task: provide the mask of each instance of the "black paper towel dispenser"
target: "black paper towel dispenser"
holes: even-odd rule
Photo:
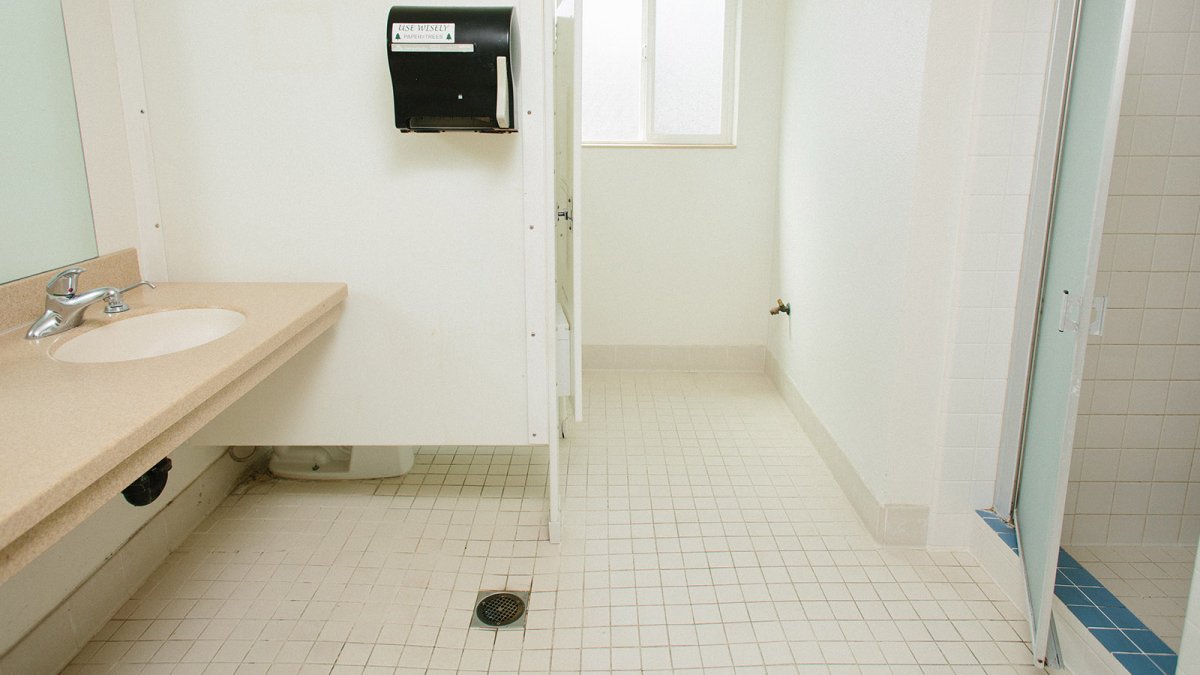
[[[515,33],[514,12],[511,7],[475,7],[397,6],[390,9],[388,20],[388,57],[393,89],[396,127],[405,132],[464,131],[491,132],[514,132],[514,54]]]

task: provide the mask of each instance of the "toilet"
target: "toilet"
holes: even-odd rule
[[[282,478],[309,480],[377,479],[405,475],[412,469],[415,456],[415,448],[411,446],[276,446],[268,465],[271,473]]]

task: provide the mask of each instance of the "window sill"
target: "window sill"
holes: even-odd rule
[[[737,145],[734,143],[686,143],[615,143],[585,142],[580,145],[585,148],[619,148],[626,149],[647,148],[660,149],[669,148],[692,149],[736,149]]]

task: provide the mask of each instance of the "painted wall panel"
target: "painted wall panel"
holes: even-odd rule
[[[931,501],[948,319],[956,227],[953,210],[944,206],[958,203],[968,140],[967,113],[973,73],[971,43],[980,26],[978,10],[962,4],[927,2],[830,2],[790,4],[786,19],[779,187],[779,233],[773,290],[792,303],[792,318],[770,326],[768,347],[880,505],[912,505],[921,512]],[[924,521],[918,517],[916,538],[924,542]]]
[[[171,2],[138,2],[137,11],[169,269],[172,281],[347,281],[351,292],[340,324],[202,432],[211,443],[253,444],[527,444],[526,198],[548,190],[544,163],[543,2],[520,1],[519,134],[402,134],[394,128],[384,26],[390,4],[324,0],[303,3]]]

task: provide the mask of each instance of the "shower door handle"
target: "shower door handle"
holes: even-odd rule
[[[1081,317],[1083,309],[1083,302],[1082,298],[1071,296],[1067,290],[1063,290],[1063,302],[1060,314],[1060,320],[1058,328],[1058,332],[1062,333],[1067,331],[1078,332],[1081,326]]]
[[[1089,335],[1098,336],[1102,336],[1104,329],[1106,313],[1108,305],[1108,300],[1106,296],[1095,296],[1092,303],[1093,317],[1089,325]]]

